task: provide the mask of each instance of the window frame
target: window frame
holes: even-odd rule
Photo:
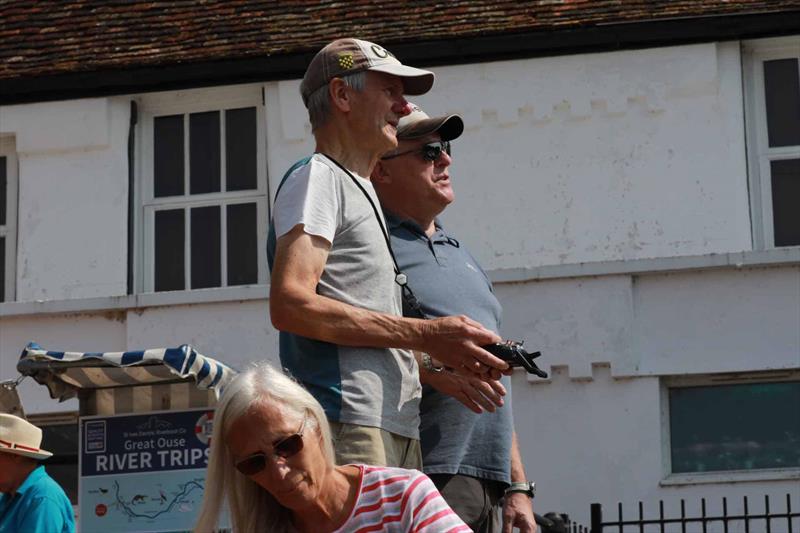
[[[800,479],[800,467],[763,469],[673,473],[672,466],[670,403],[670,389],[695,387],[710,387],[730,385],[779,383],[788,382],[800,382],[800,369],[795,369],[711,374],[688,376],[668,376],[660,378],[660,395],[662,470],[661,486],[677,486],[698,484]]]
[[[262,89],[260,84],[236,87],[220,87],[156,93],[138,96],[136,100],[139,111],[139,119],[136,130],[136,151],[134,235],[134,294],[209,291],[264,285],[268,280],[266,254],[261,253],[266,237],[269,216],[266,150],[266,114]],[[221,177],[225,184],[225,123],[223,110],[254,107],[256,111],[256,189],[240,191],[189,194],[189,114],[216,111],[220,111]],[[153,163],[154,158],[153,127],[155,117],[170,115],[184,115],[184,176],[185,192],[184,196],[155,197]],[[226,206],[239,203],[256,203],[257,271],[257,279],[251,285],[227,285],[227,265]],[[191,289],[191,207],[220,206],[221,217],[220,224],[221,239],[220,248],[220,286],[200,289]],[[155,211],[167,209],[184,209],[184,257],[185,287],[174,291],[155,291]]]
[[[742,55],[745,108],[747,157],[748,161],[751,217],[753,248],[760,250],[795,248],[799,246],[774,246],[774,222],[772,206],[771,175],[770,163],[777,160],[800,159],[800,146],[770,148],[768,139],[763,67],[763,62],[770,60],[796,58],[800,64],[800,36],[784,37],[743,42]]]
[[[16,252],[18,220],[17,214],[18,202],[18,157],[17,159],[15,136],[0,136],[0,157],[6,157],[6,223],[0,227],[0,237],[5,237],[4,285],[0,288],[0,303],[16,301]]]

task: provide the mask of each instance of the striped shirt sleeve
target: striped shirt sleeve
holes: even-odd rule
[[[349,518],[337,531],[357,533],[385,532],[406,533],[458,533],[471,531],[447,504],[429,478],[421,472],[414,470],[362,466],[362,480],[358,498]]]

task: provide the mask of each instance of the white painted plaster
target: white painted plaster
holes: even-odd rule
[[[105,98],[84,99],[8,106],[0,107],[0,133],[15,133],[17,140],[17,149],[20,154],[38,154],[50,152],[64,152],[108,148],[112,141],[109,128],[110,110],[110,100]]]
[[[438,78],[433,92],[412,99],[434,114],[457,112],[464,117],[467,132],[455,142],[452,173],[458,200],[444,217],[450,227],[470,229],[466,240],[486,269],[521,268],[572,263],[734,252],[751,249],[744,140],[739,43],[712,43],[667,48],[509,61],[433,68]],[[272,192],[290,165],[313,151],[313,138],[297,91],[298,80],[265,83],[268,129],[268,165]]]
[[[267,359],[278,365],[278,333],[271,327],[266,300],[199,305],[187,305],[131,311],[127,313],[127,345],[131,348],[177,346],[181,344],[190,344],[199,352],[220,360],[237,369],[244,369],[249,362]]]
[[[19,149],[19,216],[17,250],[17,300],[74,298],[119,295],[126,292],[127,221],[128,173],[127,146],[129,103],[125,98],[100,100],[89,122],[102,132],[92,130],[82,145],[77,141],[61,144],[62,151],[53,151],[53,143],[47,132],[53,130],[68,130],[74,115],[53,113],[49,124],[38,124],[46,111],[53,111],[53,104],[42,104],[42,110],[32,104],[24,107],[35,117],[33,123],[20,129],[18,135],[30,137]],[[35,135],[26,133],[27,129],[38,125],[43,144],[37,146]],[[98,137],[105,137],[110,144],[107,148],[91,147]]]
[[[297,161],[313,153],[315,145],[306,111],[299,93],[299,80],[266,83],[264,87],[266,118],[267,144],[267,162],[270,196],[269,201],[272,206],[276,190],[287,170]]]
[[[763,495],[770,495],[772,512],[783,512],[787,493],[792,495],[794,506],[800,497],[800,484],[795,480],[766,480],[732,483],[730,477],[717,483],[682,486],[660,486],[665,474],[662,467],[662,431],[659,398],[659,378],[614,379],[603,366],[594,368],[594,380],[571,380],[563,370],[555,370],[551,384],[530,385],[520,370],[512,377],[514,419],[527,475],[538,483],[534,507],[537,512],[563,511],[585,526],[589,526],[589,503],[603,504],[605,520],[616,519],[617,502],[622,502],[628,519],[637,517],[639,500],[645,502],[645,517],[658,517],[658,500],[664,500],[666,514],[680,516],[680,498],[686,499],[687,515],[700,515],[700,498],[706,498],[707,514],[722,514],[722,496],[728,497],[728,513],[733,514],[743,511],[742,496],[748,496],[750,513],[763,512]],[[710,524],[708,531],[721,531],[719,524]],[[743,524],[731,524],[731,531],[740,531]],[[763,531],[753,522],[751,531]]]
[[[454,143],[453,178],[458,201],[444,217],[452,228],[469,228],[467,241],[486,268],[504,268],[746,250],[750,247],[739,56],[735,42],[470,65],[471,77],[459,66],[436,68],[437,84],[432,93],[414,98],[432,113],[459,112],[467,122],[467,132]],[[516,120],[509,119],[512,109],[520,112]]]
[[[495,290],[503,306],[503,335],[509,338],[525,341],[529,350],[542,350],[543,356],[537,363],[544,368],[551,366],[564,367],[571,378],[590,378],[592,363],[610,363],[613,376],[680,375],[800,368],[800,267],[784,267],[714,271],[566,279],[534,283],[497,284]]]
[[[638,366],[619,371],[627,373],[662,375],[800,368],[800,267],[704,273],[669,274],[637,277],[634,286],[633,352],[637,354]]]
[[[504,284],[494,287],[503,307],[502,334],[509,339],[525,340],[528,350],[541,350],[543,355],[538,364],[544,368],[554,364],[568,366],[571,377],[591,377],[591,363],[600,362],[616,362],[631,359],[630,329],[632,318],[631,282],[629,276],[611,276],[599,278],[584,278],[552,281],[547,283]]]

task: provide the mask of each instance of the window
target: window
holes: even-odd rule
[[[186,97],[185,93],[176,93],[165,103],[152,96],[144,101],[142,107],[143,176],[141,193],[144,260],[141,266],[144,292],[171,291],[249,285],[266,282],[266,264],[260,252],[265,236],[267,201],[263,120],[264,114],[259,91],[230,91],[210,90],[189,92],[206,98]]]
[[[16,238],[17,179],[17,164],[14,139],[10,137],[0,137],[0,302],[13,301],[15,288]]]
[[[750,159],[751,190],[755,245],[759,249],[800,245],[800,37],[752,42],[746,46],[746,87],[748,91],[748,144]]]
[[[38,414],[29,416],[28,420],[42,429],[42,448],[53,453],[52,457],[42,462],[48,474],[63,488],[73,505],[77,505],[78,493],[78,443],[78,424],[77,413],[60,413],[50,415]]]
[[[800,468],[800,412],[796,408],[800,403],[800,380],[795,381],[746,382],[712,385],[669,387],[668,392],[671,472],[675,474],[729,471]]]

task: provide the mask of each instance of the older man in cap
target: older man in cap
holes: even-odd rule
[[[442,225],[437,218],[455,198],[448,170],[452,161],[450,141],[460,136],[465,126],[458,114],[431,118],[412,103],[412,112],[400,120],[397,133],[398,147],[384,155],[373,171],[372,180],[385,212],[395,256],[417,298],[419,309],[406,309],[407,314],[416,313],[431,317],[462,313],[498,332],[502,311],[488,278],[475,259]],[[473,530],[480,533],[499,532],[502,513],[502,531],[510,533],[517,526],[522,533],[530,533],[536,530],[531,500],[535,485],[527,481],[513,428],[509,377],[489,383],[455,374],[428,355],[420,355],[420,378],[424,385],[421,407],[421,440],[424,468],[448,503]]]
[[[389,51],[374,43],[351,38],[334,41],[319,51],[310,63],[300,87],[316,143],[316,154],[292,166],[277,191],[267,248],[271,271],[270,313],[273,324],[280,332],[280,356],[283,365],[320,401],[332,423],[337,462],[420,467],[418,432],[420,391],[416,362],[410,350],[422,350],[466,372],[507,368],[506,364],[479,347],[499,340],[496,334],[465,316],[452,316],[429,322],[401,317],[401,285],[404,279],[394,267],[385,225],[369,176],[380,155],[397,147],[396,130],[399,119],[410,112],[403,94],[422,94],[432,88],[434,74],[401,64]]]
[[[0,414],[0,494],[0,533],[37,532],[58,533],[75,531],[74,513],[69,500],[63,490],[46,472],[44,466],[39,465],[38,461],[51,457],[52,453],[40,448],[42,437],[41,429],[16,416],[8,414]]]

